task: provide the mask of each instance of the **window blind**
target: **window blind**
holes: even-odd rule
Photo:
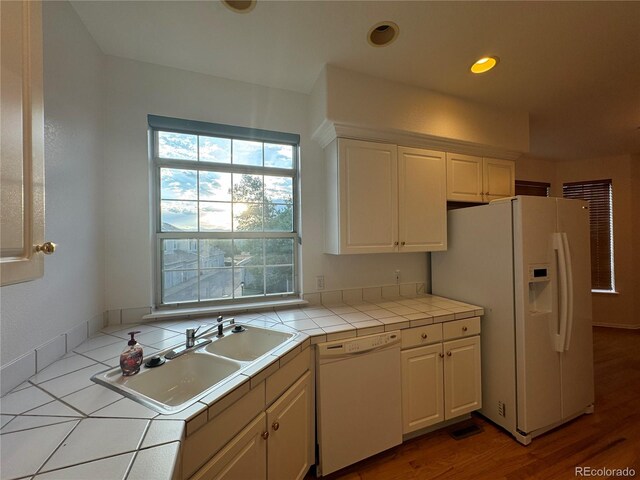
[[[611,179],[602,180],[575,182],[563,184],[563,196],[567,198],[587,200],[589,202],[590,220],[591,265],[592,273],[592,289],[596,290],[615,291],[613,263],[613,229],[612,206],[612,183]]]
[[[548,197],[550,192],[550,183],[543,182],[539,182],[520,180],[515,180],[515,195],[543,196]]]

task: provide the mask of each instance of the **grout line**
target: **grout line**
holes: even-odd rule
[[[70,430],[68,434],[62,439],[58,445],[51,453],[43,462],[41,466],[38,468],[34,474],[34,476],[40,473],[42,469],[46,464],[60,448],[64,443],[81,423],[82,419],[78,419],[77,422],[76,426]]]
[[[48,416],[26,415],[19,415],[3,426],[2,430],[14,420],[19,417],[34,417],[38,418],[42,417],[47,418],[57,418],[61,419],[61,421],[45,424],[47,425],[40,425],[9,431],[11,432],[3,432],[2,435],[6,435],[14,433],[20,432],[37,429],[69,422],[82,420],[81,418],[75,417],[65,417],[46,415]]]

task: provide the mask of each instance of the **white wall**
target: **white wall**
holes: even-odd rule
[[[45,157],[46,205],[46,239],[59,245],[55,254],[45,259],[45,277],[35,281],[2,287],[0,291],[1,323],[1,361],[3,365],[76,327],[102,314],[104,310],[104,278],[102,185],[101,122],[104,57],[69,4],[65,2],[43,2],[44,55]]]
[[[326,290],[395,284],[394,270],[401,269],[403,282],[424,282],[426,278],[426,254],[369,255],[334,257],[324,254],[324,181],[323,151],[310,137],[309,126],[310,96],[302,94],[248,84],[170,68],[107,56],[107,76],[106,107],[107,117],[105,158],[107,167],[105,171],[106,279],[106,307],[110,310],[145,307],[153,304],[152,257],[153,243],[149,202],[150,190],[150,173],[147,138],[147,115],[151,114],[301,134],[301,158],[303,289],[305,293],[315,292],[315,276],[325,275]]]
[[[500,152],[529,152],[529,120],[527,112],[504,109],[480,104],[416,87],[374,77],[328,65],[322,72],[313,89],[312,95],[313,99],[311,117],[313,132],[320,127],[325,118],[334,123],[370,128],[379,131],[389,131],[398,134],[406,133],[415,136],[416,140],[421,136],[452,141],[462,146],[468,145],[487,149],[491,156],[500,156]]]

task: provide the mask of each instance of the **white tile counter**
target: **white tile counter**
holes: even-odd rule
[[[429,295],[417,297],[354,303],[299,307],[235,315],[236,322],[271,328],[291,327],[305,334],[298,343],[259,360],[248,369],[220,386],[183,411],[170,415],[161,414],[91,381],[93,374],[119,365],[119,355],[126,346],[129,331],[140,330],[137,339],[144,349],[145,357],[183,342],[185,329],[208,321],[203,319],[157,321],[136,325],[123,324],[108,327],[0,399],[1,426],[0,433],[1,466],[0,475],[1,480],[26,478],[35,480],[56,479],[114,479],[171,480],[177,472],[181,442],[232,402],[298,354],[306,345],[483,315],[481,307]]]

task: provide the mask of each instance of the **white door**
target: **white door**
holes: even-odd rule
[[[592,319],[591,304],[590,232],[588,203],[575,200],[557,199],[558,217],[558,232],[566,234],[568,256],[570,263],[568,276],[570,281],[571,295],[569,299],[571,302],[569,323],[561,357],[562,373],[562,414],[564,419],[579,413],[594,402]]]
[[[514,283],[516,310],[517,402],[518,428],[522,431],[528,433],[560,421],[562,417],[560,355],[555,348],[559,330],[557,297],[558,293],[557,268],[559,253],[554,247],[556,227],[556,199],[543,197],[519,197],[514,203]],[[548,281],[530,281],[529,269],[532,265],[548,271]]]
[[[515,195],[515,162],[507,160],[488,158],[483,158],[483,183],[484,201],[488,202],[495,199],[513,196]]]
[[[0,286],[36,279],[43,275],[44,265],[42,253],[35,253],[34,246],[44,242],[44,125],[42,87],[42,54],[41,5],[39,1],[4,2],[0,3],[1,40],[0,59],[0,149],[2,157],[0,163]]]
[[[402,373],[402,397],[403,435],[411,432],[444,421],[443,386],[443,372],[442,343],[401,351]]]
[[[268,440],[267,461],[268,479],[287,479],[296,480],[304,478],[312,463],[309,457],[310,446],[313,436],[311,430],[311,390],[310,373],[307,372],[267,410],[267,423],[270,434]]]
[[[447,200],[467,202],[483,202],[483,158],[467,155],[447,153]]]
[[[478,409],[482,407],[480,336],[476,336],[443,343],[444,359],[444,405],[445,421]]]
[[[340,233],[341,253],[376,253],[397,251],[398,242],[398,216],[397,149],[395,145],[344,139],[339,139]]]
[[[399,233],[400,251],[411,252],[445,250],[447,245],[446,210],[446,165],[445,154],[441,152],[403,147],[398,147],[399,185]]]
[[[189,480],[266,480],[267,471],[266,464],[266,453],[268,432],[265,427],[266,413],[261,413],[241,432],[235,437],[214,457],[192,476]]]

